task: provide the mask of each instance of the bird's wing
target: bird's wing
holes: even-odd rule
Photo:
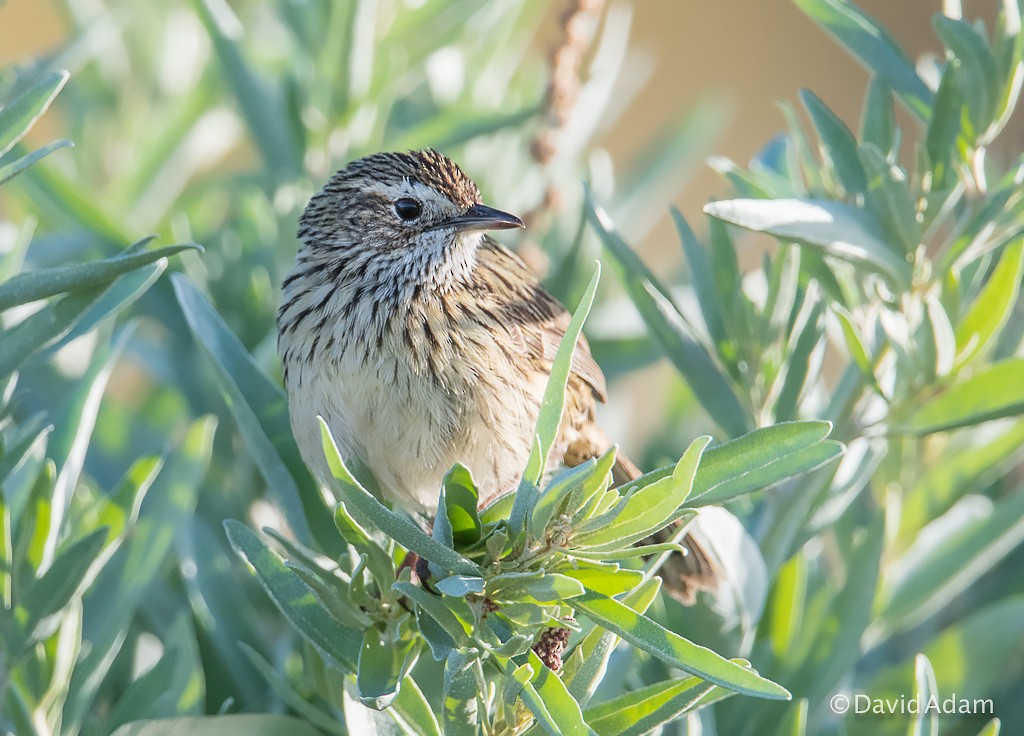
[[[518,256],[486,236],[477,253],[479,273],[485,280],[494,280],[488,286],[492,293],[507,295],[508,299],[502,299],[503,321],[517,344],[521,346],[525,356],[538,359],[550,366],[571,319],[571,315],[559,301],[549,293]],[[606,378],[590,353],[586,339],[581,335],[573,355],[571,370],[590,387],[596,398],[602,402],[607,400]]]

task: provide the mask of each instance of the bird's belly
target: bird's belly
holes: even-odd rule
[[[323,416],[344,456],[359,458],[374,475],[384,496],[404,508],[433,515],[444,475],[457,462],[470,468],[483,502],[514,489],[528,458],[543,384],[538,389],[518,379],[513,365],[503,365],[499,355],[475,362],[458,355],[450,357],[439,372],[428,371],[408,360],[406,355],[384,354],[366,361],[344,356],[328,370],[305,376],[304,385],[291,393],[292,423],[297,436],[318,431],[315,416]],[[305,459],[324,476],[326,468],[322,457]],[[316,436],[299,441],[301,447],[318,447]],[[511,392],[509,381],[519,388]]]

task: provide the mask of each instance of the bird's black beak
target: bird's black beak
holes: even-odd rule
[[[475,204],[464,213],[448,220],[440,226],[445,227],[453,227],[459,231],[494,230],[522,228],[526,227],[521,219],[511,214],[480,204]]]

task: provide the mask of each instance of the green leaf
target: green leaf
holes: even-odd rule
[[[544,472],[546,462],[557,437],[564,409],[565,393],[572,362],[572,357],[582,332],[584,322],[589,314],[600,278],[601,266],[597,263],[591,280],[573,315],[557,350],[539,410],[536,432],[539,442],[539,453],[535,454],[531,451],[531,458],[523,477],[523,482],[535,486],[539,484]]]
[[[342,625],[325,610],[295,572],[287,568],[283,561],[252,531],[237,521],[227,520],[224,525],[229,541],[240,557],[250,565],[262,586],[281,612],[304,638],[308,641],[328,660],[345,672],[354,672],[357,668],[357,659],[362,637],[358,631]]]
[[[317,566],[311,566],[293,559],[285,558],[285,564],[290,570],[294,571],[313,593],[324,608],[343,625],[355,629],[365,629],[372,621],[360,606],[361,598],[358,591],[362,586],[363,569],[360,565],[365,563],[366,555],[360,555],[355,571],[358,576],[357,581],[353,581],[353,576],[343,576],[340,570],[329,571]],[[280,536],[274,536],[275,540],[280,544]],[[272,535],[269,529],[265,533]],[[385,585],[383,590],[390,590]]]
[[[206,355],[253,460],[281,508],[298,540],[309,547],[315,530],[315,538],[325,553],[337,555],[344,550],[322,495],[306,469],[292,435],[287,413],[287,402],[281,389],[263,374],[236,336],[232,333],[204,295],[184,276],[175,273],[171,278],[177,299],[190,329]]]
[[[419,587],[407,582],[397,582],[392,585],[394,590],[408,598],[416,605],[417,609],[422,611],[432,619],[448,636],[457,646],[462,647],[468,644],[467,629],[453,611],[446,605],[441,597],[432,594]]]
[[[798,554],[792,557],[779,570],[774,582],[769,603],[769,609],[766,613],[767,627],[767,636],[774,656],[780,661],[784,661],[787,652],[794,648],[800,634],[805,610],[807,581],[807,561],[805,555]]]
[[[272,688],[274,693],[279,696],[286,706],[302,717],[304,721],[326,732],[346,736],[346,732],[340,728],[337,720],[331,715],[309,702],[295,690],[287,675],[279,670],[254,649],[242,640],[237,645],[263,678]]]
[[[778,398],[775,403],[774,412],[776,421],[791,421],[796,419],[801,398],[804,393],[814,360],[812,357],[825,336],[822,321],[825,308],[823,302],[816,301],[804,305],[794,325],[794,334],[790,336],[787,346],[788,355]],[[810,385],[814,385],[817,376],[813,376]]]
[[[689,503],[693,505],[710,505],[759,489],[768,487],[786,478],[812,470],[840,455],[844,449],[840,443],[825,440],[832,428],[831,422],[815,420],[781,423],[755,431],[705,452],[698,469]]]
[[[644,579],[643,571],[621,568],[616,564],[611,565],[580,560],[573,560],[553,568],[553,571],[575,579],[582,583],[586,589],[610,596],[615,596],[628,592],[642,583]]]
[[[397,697],[393,702],[388,712],[395,721],[408,732],[416,736],[442,736],[441,727],[434,712],[416,682],[411,675],[407,675],[403,681]]]
[[[608,486],[613,481],[612,472],[617,457],[618,447],[614,444],[603,455],[596,459],[596,466],[592,471],[571,494],[566,509],[567,513],[575,517],[580,517],[580,512],[586,511],[591,501],[609,490]],[[585,518],[590,518],[589,510]]]
[[[573,599],[573,606],[600,625],[616,634],[626,641],[675,667],[736,692],[773,699],[790,699],[790,693],[779,685],[763,678],[754,671],[722,657],[709,649],[695,644],[666,629],[654,621],[634,611],[626,605],[612,598],[591,592]]]
[[[202,252],[202,248],[196,244],[175,245],[148,251],[139,252],[138,247],[151,239],[147,239],[129,248],[126,253],[110,258],[81,264],[34,270],[17,275],[0,284],[0,310],[67,292],[84,290],[108,285],[119,276],[164,258],[189,250]]]
[[[47,110],[70,76],[68,72],[63,70],[46,74],[35,82],[23,93],[0,109],[0,157],[8,152],[32,127],[41,115]]]
[[[817,624],[818,632],[805,632],[797,641],[798,649],[788,655],[791,660],[799,660],[803,656],[803,663],[798,673],[786,680],[796,690],[801,692],[812,702],[816,702],[835,691],[836,686],[851,670],[862,656],[861,640],[871,619],[872,605],[875,600],[884,542],[885,520],[881,513],[876,513],[850,552],[847,565],[848,575],[838,593],[829,598],[823,597],[829,607],[823,612],[804,612],[805,629]],[[830,594],[831,590],[825,589],[822,594]]]
[[[866,174],[868,187],[865,202],[867,209],[884,228],[889,236],[885,242],[900,244],[903,251],[911,253],[919,246],[921,235],[921,227],[918,221],[914,200],[906,174],[897,164],[890,163],[882,152],[872,144],[866,143],[860,147],[860,158]]]
[[[432,585],[438,592],[455,597],[464,597],[469,594],[481,594],[484,590],[484,579],[481,577],[461,575],[452,575],[436,582]]]
[[[793,241],[814,248],[827,255],[862,266],[893,279],[897,284],[908,284],[910,277],[910,265],[879,231],[876,222],[862,211],[850,205],[834,201],[807,199],[778,199],[774,200],[729,200],[713,202],[703,208],[709,215],[757,232],[765,232],[784,241]]]
[[[914,484],[904,492],[900,517],[900,538],[915,537],[923,525],[946,511],[958,498],[979,488],[985,488],[994,480],[1005,474],[1019,459],[1024,451],[1024,421],[1017,421],[1014,425],[1000,431],[985,442],[983,436],[965,446],[948,449],[929,463],[926,469],[917,475]]]
[[[953,64],[948,64],[943,70],[925,140],[925,149],[928,154],[933,180],[933,190],[941,191],[949,184],[955,169],[954,165],[957,154],[956,143],[961,131],[962,120],[961,113],[964,103],[958,84],[956,70]]]
[[[605,674],[608,662],[620,639],[615,633],[595,626],[574,649],[564,664],[562,676],[571,694],[582,706],[587,703]],[[622,596],[621,602],[639,614],[644,614],[657,597],[661,587],[661,578],[655,577],[647,580],[634,590]]]
[[[719,302],[719,295],[715,289],[708,257],[705,249],[680,211],[674,207],[670,210],[690,269],[690,279],[698,301],[707,331],[713,345],[721,345],[726,342],[727,337],[721,312],[722,306]],[[636,272],[632,265],[642,265],[642,263],[628,264],[624,262],[623,267],[627,270]]]
[[[360,703],[377,711],[387,709],[397,697],[403,678],[415,659],[415,644],[411,641],[392,641],[376,626],[368,626],[364,632],[362,644],[359,650],[357,673],[357,685]]]
[[[557,573],[527,572],[510,572],[494,576],[486,581],[485,593],[488,598],[513,602],[531,601],[536,602],[556,602],[581,595],[586,591],[581,582],[566,575]]]
[[[95,287],[67,295],[47,305],[10,329],[0,331],[0,377],[6,376],[16,370],[33,354],[43,349],[72,329],[82,318],[87,309],[100,298],[103,292],[103,287]]]
[[[1016,415],[1024,411],[1024,358],[1012,358],[992,364],[975,373],[968,379],[957,382],[936,397],[922,403],[902,420],[894,423],[891,431],[915,434],[925,434],[968,426],[1003,417]]]
[[[592,733],[585,722],[579,705],[556,674],[542,663],[536,653],[531,650],[528,654],[528,662],[534,672],[530,681],[549,714],[558,725],[558,736],[587,736]]]
[[[893,147],[896,129],[893,107],[891,90],[879,77],[873,75],[867,93],[862,114],[860,136],[863,142],[872,144],[885,153],[889,153]]]
[[[750,429],[749,413],[744,407],[705,347],[668,296],[666,291],[619,235],[607,215],[596,203],[588,189],[587,194],[587,217],[606,248],[616,259],[620,266],[619,273],[624,285],[650,331],[662,346],[670,360],[692,388],[695,396],[714,421],[731,436],[741,435]]]
[[[20,633],[12,648],[16,652],[25,647],[47,638],[55,631],[59,621],[58,617],[74,598],[78,597],[90,584],[104,561],[100,554],[107,545],[108,528],[102,527],[62,548],[45,573],[27,586],[17,605],[15,616],[19,623]]]
[[[953,623],[929,639],[921,652],[936,662],[957,663],[957,667],[942,667],[936,673],[939,693],[955,693],[964,698],[986,697],[998,689],[1005,680],[1007,671],[1019,671],[1019,665],[1014,665],[1015,649],[1007,646],[1007,641],[1020,641],[1024,634],[1024,596],[1010,595],[974,611]],[[881,672],[868,692],[883,692],[894,684],[901,690],[905,690],[906,684],[912,675],[910,664],[905,662]]]
[[[933,94],[917,74],[913,66],[894,39],[872,19],[845,0],[794,0],[795,4],[814,21],[832,35],[890,88],[897,93],[913,114],[922,121],[927,121],[930,113]]]
[[[851,195],[864,193],[867,189],[867,182],[864,170],[858,157],[857,144],[853,134],[845,124],[819,97],[809,90],[803,88],[800,92],[800,97],[816,129],[832,168],[846,192]]]
[[[716,687],[695,677],[672,679],[637,689],[587,709],[585,716],[587,722],[599,736],[642,736],[696,709]]]
[[[0,185],[4,184],[53,152],[66,147],[73,147],[73,142],[64,139],[53,142],[22,156],[10,162],[0,165]]]
[[[445,665],[444,677],[442,723],[445,736],[477,736],[479,724],[478,705],[479,687],[476,669],[479,665],[479,652],[474,649],[460,649],[450,652]]]
[[[481,538],[482,524],[478,513],[479,499],[478,491],[469,469],[461,464],[456,464],[445,476],[442,483],[442,492],[435,527],[440,523],[442,514],[449,527],[453,542],[461,546],[470,546]]]
[[[102,499],[97,510],[94,522],[96,526],[105,526],[108,531],[106,543],[110,545],[120,540],[128,529],[137,519],[142,502],[164,465],[163,459],[155,456],[141,458],[134,462],[118,485],[110,494]]]
[[[265,714],[230,714],[215,716],[142,721],[126,724],[118,729],[112,736],[279,736],[284,733],[293,736],[320,736],[320,732],[312,726],[301,720],[289,716]]]
[[[1018,238],[1005,248],[999,262],[982,290],[956,326],[955,334],[958,365],[963,365],[984,352],[1003,329],[1010,317],[1017,302],[1022,274],[1024,270],[1024,238]]]
[[[20,424],[18,436],[7,436],[0,455],[0,485],[11,529],[18,528],[21,515],[29,498],[31,488],[42,467],[48,437],[53,429],[53,425],[42,425],[42,414]]]
[[[205,698],[205,685],[199,659],[199,652],[190,612],[180,610],[164,633],[167,644],[158,662],[150,669],[129,684],[108,716],[105,728],[113,730],[126,723],[144,719],[198,714],[202,712],[202,704]]]
[[[551,521],[556,510],[563,506],[563,502],[581,486],[583,482],[597,472],[597,459],[591,459],[586,462],[574,467],[564,469],[553,478],[541,493],[535,505],[531,517],[530,530],[535,539],[543,539],[545,531]],[[566,509],[571,514],[574,509]]]
[[[872,385],[877,385],[873,367],[873,361],[868,352],[859,330],[854,324],[854,320],[851,314],[839,304],[831,304],[831,308],[838,320],[842,329],[847,351],[859,370],[867,381]]]
[[[991,569],[1024,542],[1024,493],[1019,493],[999,501],[981,518],[975,519],[945,538],[940,546],[930,550],[928,555],[914,554],[913,547],[904,560],[894,563],[892,577],[886,582],[890,593],[883,615],[891,628],[905,629],[941,609],[959,596],[984,573]],[[949,513],[958,511],[955,506]]]
[[[124,224],[105,210],[106,200],[95,197],[93,192],[81,182],[53,166],[44,163],[27,169],[22,182],[33,191],[33,199],[41,210],[48,213],[48,219],[52,218],[54,228],[63,225],[64,229],[78,231],[83,229],[108,246],[117,247],[132,240],[134,233],[130,233]]]
[[[920,653],[915,656],[915,699],[920,703],[929,703],[940,698],[936,681],[935,673],[927,657]],[[908,732],[908,736],[938,736],[938,710],[927,708],[915,715]]]
[[[334,516],[335,524],[347,542],[354,547],[357,553],[366,556],[368,568],[381,587],[386,589],[395,578],[396,574],[394,562],[391,555],[358,524],[349,513],[343,501],[336,506]]]
[[[527,481],[524,473],[514,494],[506,494],[512,496],[511,508],[508,512],[508,544],[510,548],[516,544],[521,542],[539,495],[537,484]],[[543,467],[545,461],[541,458],[541,438],[535,434],[533,440],[527,465],[530,468]],[[494,513],[485,513],[485,517],[491,520],[501,519],[500,513],[506,506],[500,503],[500,499],[489,506],[488,511],[493,509]]]
[[[46,347],[45,355],[52,355],[73,341],[97,328],[106,320],[114,319],[134,303],[153,286],[166,269],[167,263],[164,259],[120,276],[93,302],[85,310],[68,331]]]
[[[999,736],[1001,729],[1001,721],[997,718],[993,718],[979,731],[977,736]]]
[[[781,736],[806,736],[809,706],[809,701],[805,698],[800,698],[791,704],[777,732]]]
[[[406,517],[389,510],[371,494],[354,478],[345,465],[324,420],[319,417],[323,447],[329,467],[340,488],[343,499],[348,505],[372,523],[386,535],[430,562],[449,572],[471,576],[480,576],[480,571],[476,565],[450,548],[428,536]]]
[[[968,113],[975,131],[984,133],[995,117],[997,103],[1001,95],[999,76],[995,61],[983,36],[974,28],[963,20],[950,18],[937,13],[933,19],[935,31],[955,57],[958,66],[957,71],[960,82],[959,86],[966,99]]]
[[[573,547],[601,547],[611,544],[620,546],[624,540],[648,536],[664,527],[690,494],[699,462],[704,451],[712,438],[708,436],[702,436],[693,441],[675,466],[671,475],[640,487],[627,498],[622,509],[613,522],[588,533],[582,531],[573,537]]]
[[[561,736],[561,726],[548,709],[546,704],[537,691],[531,680],[535,677],[534,667],[527,663],[515,668],[513,663],[507,660],[503,663],[507,679],[519,685],[517,694],[533,714],[536,720],[536,725],[552,736]],[[511,703],[511,695],[506,700]]]
[[[271,176],[278,182],[290,180],[301,172],[301,154],[299,140],[280,88],[270,83],[245,59],[237,40],[243,29],[237,19],[229,18],[233,12],[225,5],[208,0],[192,0],[196,13],[208,32],[227,81],[226,88],[234,93],[246,124]]]
[[[163,566],[178,534],[182,532],[194,515],[197,499],[210,457],[217,419],[209,415],[196,420],[188,427],[181,442],[168,456],[167,461],[144,500],[136,522],[118,551],[102,570],[84,597],[85,617],[82,636],[91,644],[75,664],[63,713],[63,726],[76,731],[92,706],[93,700],[123,643],[124,636],[140,604],[151,589],[149,585]]]
[[[57,421],[55,430],[51,438],[49,450],[60,463],[60,470],[53,488],[48,531],[40,569],[45,570],[52,561],[68,525],[72,502],[92,440],[102,398],[112,373],[134,331],[134,323],[128,323],[113,340],[102,337],[92,355],[86,372],[67,393],[64,415]]]

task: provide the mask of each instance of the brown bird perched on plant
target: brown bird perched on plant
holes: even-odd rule
[[[478,187],[454,162],[434,150],[376,154],[353,162],[337,173],[309,203],[300,220],[300,248],[294,268],[285,281],[278,317],[279,341],[293,430],[305,461],[320,477],[329,477],[316,418],[322,415],[344,456],[357,458],[374,474],[387,500],[406,511],[434,515],[443,476],[458,461],[470,468],[484,505],[515,488],[527,463],[540,404],[554,356],[571,316],[514,254],[487,236],[484,231],[524,227],[520,218],[482,204]],[[582,337],[573,356],[563,418],[550,460],[572,466],[602,454],[612,445],[594,421],[596,401],[606,401],[605,379]],[[691,553],[670,566],[666,588],[679,599],[691,603],[697,589],[714,587],[716,577],[705,553],[687,536],[682,543]],[[638,468],[620,453],[613,472],[617,484],[639,476]]]

